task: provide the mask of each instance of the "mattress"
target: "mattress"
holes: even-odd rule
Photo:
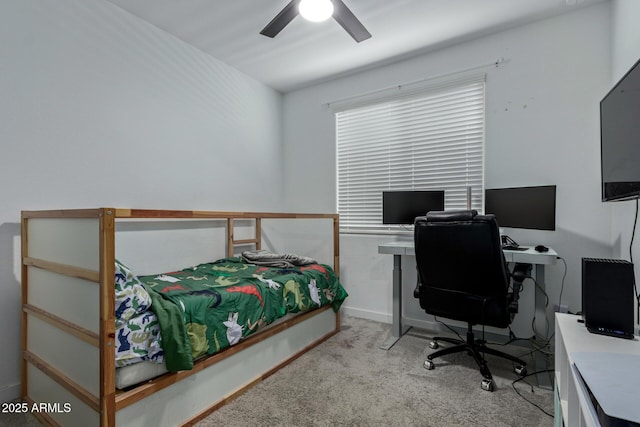
[[[116,368],[115,379],[116,388],[122,390],[140,383],[154,378],[168,372],[165,363],[158,363],[147,360],[140,360],[139,362]],[[294,317],[299,313],[290,313],[265,326],[260,327],[260,331],[264,331],[273,327]]]
[[[115,374],[115,385],[117,389],[124,389],[142,382],[156,377],[168,372],[165,363],[157,363],[145,360],[138,363],[117,368]]]

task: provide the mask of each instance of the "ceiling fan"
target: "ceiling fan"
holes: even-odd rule
[[[371,37],[371,35],[363,25],[343,2],[342,0],[292,0],[284,8],[260,33],[260,34],[273,38],[299,14],[305,15],[305,8],[314,2],[318,3],[325,11],[325,20],[332,16],[354,39],[358,43]],[[310,20],[317,20],[312,18],[306,17]]]

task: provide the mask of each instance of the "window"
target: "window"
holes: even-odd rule
[[[467,188],[471,188],[472,208],[481,210],[483,205],[484,97],[484,76],[475,75],[421,88],[385,96],[371,102],[335,108],[337,152],[337,190],[341,232],[398,230],[382,223],[382,192],[388,190],[445,190],[445,209],[465,209],[467,205]]]

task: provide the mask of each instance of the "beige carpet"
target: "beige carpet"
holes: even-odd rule
[[[493,393],[480,389],[481,376],[472,359],[465,353],[448,356],[436,361],[436,369],[429,371],[421,367],[425,357],[429,352],[425,331],[410,332],[388,351],[378,349],[389,334],[390,325],[351,317],[342,316],[343,325],[340,333],[249,390],[199,423],[197,427],[242,426],[512,426],[551,426],[554,419],[524,399],[532,401],[549,413],[553,414],[553,391],[527,385],[523,380],[514,385],[524,397],[520,397],[511,385],[518,378],[512,370],[512,363],[492,356],[486,356],[497,387]],[[519,355],[527,351],[513,346],[511,352]]]
[[[549,413],[553,413],[553,391],[527,385],[522,380],[514,385],[523,397],[517,394],[512,385],[517,376],[512,372],[512,363],[492,356],[486,356],[497,387],[492,393],[480,389],[481,376],[472,359],[465,354],[451,355],[436,361],[436,369],[428,371],[421,366],[428,352],[428,331],[411,331],[388,351],[378,349],[389,334],[390,325],[346,316],[342,316],[343,325],[341,332],[252,388],[236,399],[198,423],[198,427],[270,426],[473,426],[521,426],[532,427],[553,425],[553,419],[524,399],[530,400]],[[0,426],[34,426],[39,424],[32,416],[0,414]],[[525,352],[523,348],[509,347],[510,352],[520,355]]]

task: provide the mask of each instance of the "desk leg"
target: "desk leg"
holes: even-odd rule
[[[535,321],[534,325],[536,333],[536,337],[537,341],[543,341],[549,337],[540,335],[547,332],[548,325],[546,309],[546,301],[545,266],[542,264],[535,264],[536,271],[535,276],[537,284],[535,291]],[[546,356],[537,351],[534,353],[535,371],[539,373],[537,375],[538,386],[546,388],[551,388],[550,377],[548,372],[540,372],[548,369]]]
[[[394,262],[392,290],[393,299],[392,304],[392,322],[391,335],[380,348],[384,350],[388,350],[398,341],[405,331],[403,331],[402,324],[402,278],[401,255],[394,254]]]

